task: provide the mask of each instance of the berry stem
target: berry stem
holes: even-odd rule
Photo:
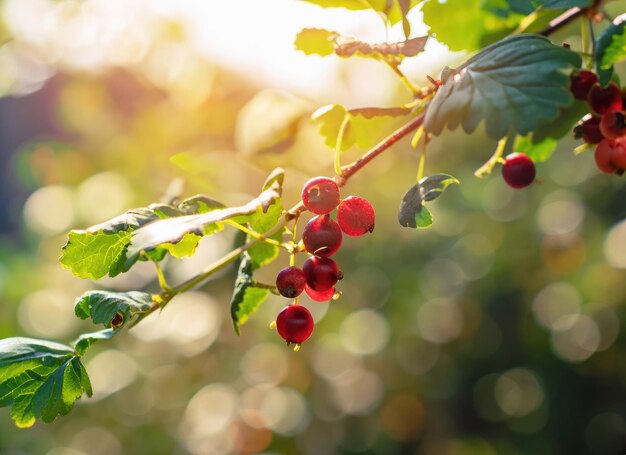
[[[287,246],[282,243],[268,237],[267,235],[258,233],[232,220],[223,220],[224,224],[234,227],[239,230],[245,233],[251,237],[277,247],[289,250]]]
[[[414,86],[405,74],[401,71],[397,62],[393,62],[391,61],[385,60],[385,62],[394,72],[399,78],[404,85],[408,88],[412,95],[414,95],[421,92],[421,90]]]
[[[351,114],[347,111],[339,128],[335,146],[334,161],[335,172],[338,176],[342,176],[341,160],[342,148],[345,131],[348,124],[351,118]]]
[[[417,181],[420,181],[424,176],[425,165],[426,157],[426,138],[424,138],[421,145],[419,161],[417,177]]]
[[[475,176],[481,178],[491,173],[496,164],[500,161],[504,152],[508,140],[508,136],[504,136],[498,143],[496,150],[489,160],[482,165],[479,169],[474,172]]]

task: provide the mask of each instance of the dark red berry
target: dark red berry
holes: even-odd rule
[[[276,328],[281,337],[288,343],[300,344],[307,340],[312,334],[314,327],[314,323],[313,318],[308,309],[301,305],[289,305],[280,311],[276,319]]]
[[[599,124],[599,128],[604,137],[610,140],[615,140],[620,138],[626,136],[626,114],[622,111],[609,111],[604,114]]]
[[[340,201],[339,188],[335,181],[326,177],[316,177],[309,180],[303,187],[301,196],[304,206],[313,213],[318,214],[327,214],[336,208]]]
[[[570,90],[574,97],[579,100],[587,100],[588,95],[591,88],[594,84],[598,82],[598,78],[596,74],[590,71],[586,70],[582,70],[576,74],[573,74],[570,79]]]
[[[303,292],[306,281],[305,273],[299,268],[292,265],[281,270],[278,274],[276,280],[276,285],[277,289],[282,296],[289,298],[294,298],[298,296]]]
[[[599,84],[594,84],[589,92],[587,100],[589,105],[594,112],[600,115],[610,111],[621,111],[623,107],[622,104],[622,96],[620,88],[614,83],[610,83],[607,87],[603,87]]]
[[[602,141],[604,137],[600,129],[600,118],[592,115],[587,115],[583,120],[583,122],[578,125],[574,128],[574,133],[576,138],[578,139],[582,138],[587,144],[597,144]]]
[[[613,141],[606,139],[605,138],[597,147],[594,154],[594,158],[598,168],[605,173],[623,175],[626,168],[626,139],[621,139]]]
[[[339,203],[337,214],[337,221],[342,231],[346,234],[352,236],[361,236],[368,232],[373,232],[375,223],[375,212],[372,206],[366,199],[354,196],[350,196]]]
[[[333,255],[340,247],[342,240],[342,234],[339,225],[327,215],[320,215],[311,219],[304,228],[302,238],[306,251],[317,256],[326,257]]]
[[[523,188],[529,185],[534,181],[536,173],[533,161],[526,155],[522,153],[514,153],[507,156],[502,167],[502,174],[505,181],[508,185],[514,188]]]
[[[322,292],[332,288],[342,276],[335,261],[331,259],[322,257],[310,257],[304,263],[302,269],[306,278],[306,284],[315,291]]]
[[[312,300],[320,302],[328,301],[332,299],[336,293],[335,287],[329,289],[325,291],[317,291],[313,289],[307,285],[305,285],[305,292]]]

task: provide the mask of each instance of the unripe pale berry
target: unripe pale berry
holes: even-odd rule
[[[287,343],[301,344],[309,338],[313,332],[314,326],[313,318],[308,309],[301,305],[289,305],[280,311],[276,319],[276,327],[279,334]]]
[[[511,187],[519,189],[530,185],[534,181],[536,173],[533,161],[526,155],[522,153],[514,153],[507,156],[502,167],[502,174],[505,181]]]
[[[352,236],[361,236],[368,232],[373,232],[375,223],[375,212],[372,206],[366,199],[354,196],[349,196],[340,203],[337,212],[337,221],[342,231],[346,234]]]
[[[326,257],[333,255],[339,248],[342,242],[342,234],[339,225],[327,215],[320,215],[311,219],[304,228],[302,238],[306,251],[317,256]]]
[[[316,177],[309,180],[303,187],[301,196],[304,206],[313,213],[318,214],[327,214],[336,208],[340,201],[339,192],[339,187],[335,181],[326,177]]]

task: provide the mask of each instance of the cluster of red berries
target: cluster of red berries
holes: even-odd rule
[[[618,85],[612,82],[605,87],[601,86],[596,74],[587,70],[583,70],[571,76],[571,92],[576,99],[587,101],[591,111],[574,129],[575,138],[581,138],[588,144],[597,145],[594,156],[598,168],[604,173],[623,175],[626,169],[626,111],[626,93],[622,91]]]
[[[375,218],[374,209],[368,201],[360,197],[350,196],[342,200],[340,196],[339,187],[334,180],[326,177],[317,177],[308,181],[304,186],[302,192],[302,202],[305,208],[316,215],[305,226],[302,236],[302,246],[311,256],[305,260],[301,268],[294,266],[286,267],[279,272],[276,279],[276,287],[279,293],[285,297],[296,300],[281,310],[276,319],[276,327],[280,335],[288,344],[293,343],[299,345],[310,337],[314,326],[313,319],[309,311],[303,306],[297,304],[297,298],[304,291],[314,301],[329,301],[337,295],[335,284],[344,277],[336,262],[329,257],[337,252],[342,242],[343,233],[350,236],[360,236],[374,230]],[[330,213],[337,208],[337,222],[331,218]]]

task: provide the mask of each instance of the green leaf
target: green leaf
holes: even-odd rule
[[[576,7],[587,7],[592,6],[593,0],[540,0],[536,2],[539,6],[548,9],[568,9]]]
[[[378,143],[385,134],[393,128],[397,118],[406,116],[411,113],[410,109],[398,107],[394,108],[363,108],[348,110],[343,105],[335,104],[321,107],[312,115],[312,119],[319,124],[320,133],[324,138],[326,146],[335,149],[340,129],[345,117],[349,116],[344,131],[341,150],[345,151],[354,145],[361,149],[366,149]]]
[[[310,28],[305,28],[297,34],[294,43],[295,47],[307,55],[315,55],[325,56],[333,54],[338,33],[331,31],[322,29]]]
[[[78,356],[83,356],[90,347],[96,342],[102,340],[107,340],[113,337],[118,331],[114,329],[106,329],[97,332],[89,333],[80,335],[74,342],[74,348]]]
[[[523,153],[527,155],[536,163],[548,160],[556,148],[558,142],[556,139],[548,137],[539,142],[534,142],[532,133],[527,136],[517,136],[514,145],[514,152]]]
[[[220,202],[214,199],[204,195],[196,195],[182,201],[179,205],[180,208],[188,214],[192,214],[205,213],[214,210],[219,209],[227,207]]]
[[[24,338],[8,338],[0,341],[0,406],[12,406],[11,415],[17,426],[23,428],[32,426],[37,418],[49,424],[59,415],[65,415],[71,410],[75,401],[85,393],[91,396],[91,387],[87,373],[73,349],[68,346],[43,340]]]
[[[233,294],[231,301],[231,316],[235,332],[240,335],[239,326],[245,323],[248,319],[268,297],[270,292],[268,289],[255,286],[252,275],[253,269],[253,262],[248,252],[244,252],[241,257],[237,277]]]
[[[299,129],[300,121],[311,112],[311,105],[306,101],[290,93],[278,90],[268,89],[260,92],[240,110],[237,119],[235,137],[238,152],[247,157],[260,154],[277,153],[285,152],[294,142]]]
[[[601,84],[605,85],[609,83],[613,74],[613,65],[626,58],[626,13],[616,18],[613,23],[603,31],[596,41],[595,63],[597,72],[599,76]]]
[[[202,237],[201,236],[192,232],[184,235],[180,241],[176,243],[165,243],[159,246],[169,252],[173,257],[178,258],[188,257],[193,255]],[[206,231],[204,235],[207,235]]]
[[[451,51],[475,51],[504,37],[517,28],[524,16],[513,11],[507,11],[507,5],[497,0],[444,0],[427,0],[422,7],[425,22],[430,28],[430,32],[435,35],[436,39],[448,46]]]
[[[186,234],[192,233],[199,237],[210,234],[221,228],[219,222],[229,219],[235,219],[241,223],[249,221],[251,217],[259,216],[258,208],[271,207],[281,196],[277,184],[265,190],[257,197],[242,206],[213,210],[205,213],[183,216],[175,218],[157,220],[133,232],[130,245],[128,246],[127,257],[131,260],[144,250],[149,250],[164,244],[176,244],[181,241]]]
[[[386,16],[387,19],[391,25],[401,21],[406,21],[406,14],[414,7],[419,4],[421,0],[301,0],[326,8],[343,8],[351,10],[364,10],[371,9]],[[403,23],[404,30],[407,37],[409,31]]]
[[[572,104],[573,98],[570,92],[568,71],[581,65],[580,57],[568,49],[551,44],[548,39],[537,35],[514,35],[486,48],[455,70],[450,70],[430,105],[425,118],[425,130],[435,135],[440,135],[446,125],[453,130],[460,124],[467,133],[473,132],[481,121],[485,121],[488,135],[498,140],[511,131],[524,135],[536,130],[559,115],[561,108]]]
[[[103,324],[107,327],[116,329],[122,326],[127,322],[135,315],[145,313],[149,311],[153,303],[151,295],[146,293],[137,291],[121,292],[99,291],[87,291],[75,301],[75,312],[76,316],[82,319],[86,319],[91,318],[94,324]]]
[[[406,192],[402,199],[398,215],[398,219],[400,224],[405,227],[418,228],[426,228],[432,226],[432,216],[429,210],[425,207],[424,203],[435,199],[439,197],[447,187],[453,184],[459,184],[459,182],[455,177],[445,174],[437,174],[423,178]]]

